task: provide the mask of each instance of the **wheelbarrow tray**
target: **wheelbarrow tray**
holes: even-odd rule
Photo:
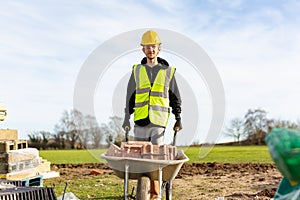
[[[148,176],[152,180],[159,180],[159,169],[162,169],[162,181],[169,181],[174,180],[183,164],[185,162],[189,161],[189,159],[182,150],[177,150],[177,160],[161,160],[145,159],[139,158],[125,157],[107,156],[106,153],[102,154],[101,157],[106,160],[110,168],[112,168],[115,174],[120,178],[125,179],[125,171],[126,171],[125,167],[128,166],[129,179],[137,179],[143,176]]]

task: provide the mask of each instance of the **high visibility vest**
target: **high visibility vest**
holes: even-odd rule
[[[173,67],[169,67],[165,69],[160,69],[157,74],[152,86],[146,71],[146,67],[142,65],[138,64],[133,66],[134,73],[134,77],[136,84],[135,106],[134,111],[134,121],[147,118],[149,116],[150,121],[152,124],[159,125],[165,127],[167,126],[168,121],[170,113],[169,98],[169,89],[170,81],[174,75],[176,69]]]

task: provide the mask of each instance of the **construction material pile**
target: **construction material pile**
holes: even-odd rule
[[[137,158],[145,159],[160,160],[176,160],[177,158],[177,149],[175,146],[167,145],[154,145],[150,142],[132,141],[128,141],[130,142],[122,142],[120,147],[117,146],[113,144],[110,146],[106,154],[108,156],[122,157]]]
[[[0,199],[3,200],[57,200],[53,188],[42,187],[43,179],[47,178],[51,178],[59,176],[59,173],[50,171],[50,162],[39,157],[39,153],[38,149],[32,148],[28,148],[27,140],[22,140],[18,139],[18,130],[0,129]],[[6,117],[6,107],[0,103],[0,121],[4,121]]]
[[[27,140],[18,139],[18,134],[17,130],[4,129],[0,129],[0,178],[10,180],[22,180],[30,178],[34,178],[41,175],[43,179],[47,178],[56,177],[60,175],[56,172],[52,172],[50,168],[50,162],[41,158],[39,155],[38,149],[34,148],[28,148]]]

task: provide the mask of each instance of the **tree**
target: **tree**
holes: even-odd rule
[[[109,125],[110,129],[114,132],[115,137],[114,142],[115,144],[120,145],[124,137],[124,132],[122,127],[123,119],[123,118],[116,116],[112,116],[114,117],[110,117],[110,120]]]
[[[57,134],[54,139],[59,143],[62,148],[66,148],[68,144],[70,149],[81,148],[99,148],[102,140],[104,131],[100,128],[98,123],[95,117],[91,115],[84,115],[78,110],[73,109],[69,111],[64,111],[62,116],[59,122],[55,127],[55,131]]]
[[[75,109],[74,109],[69,112],[70,117],[70,131],[68,134],[68,135],[70,142],[71,145],[71,149],[75,149],[76,142],[77,143],[82,144],[80,138],[84,138],[82,136],[84,132],[84,118],[83,114],[79,111]]]
[[[85,131],[83,142],[84,140],[84,144],[87,148],[89,141],[91,144],[92,148],[99,148],[103,137],[103,132],[99,126],[99,125],[95,117],[90,115],[86,115],[88,116],[85,116],[85,126],[84,133]]]
[[[29,139],[30,146],[38,149],[45,149],[43,150],[47,149],[47,147],[48,141],[51,136],[51,133],[46,131],[37,131],[33,132],[34,133],[28,135]]]
[[[54,145],[55,146],[57,145],[59,149],[65,149],[66,147],[66,134],[65,130],[61,127],[60,123],[59,123],[55,125],[54,130],[55,133],[53,137],[54,137],[54,141],[58,144]]]
[[[120,145],[124,135],[122,127],[122,118],[116,116],[110,117],[110,120],[108,124],[101,124],[101,128],[99,125],[95,117],[90,115],[84,116],[80,111],[73,109],[69,111],[65,110],[62,114],[62,116],[59,121],[54,128],[54,134],[44,131],[36,132],[27,136],[30,138],[31,143],[29,143],[37,148],[44,148],[65,149],[69,148],[73,149],[78,148],[100,148],[102,140],[104,135],[106,135],[105,141],[109,144],[113,142],[116,144]]]
[[[59,134],[65,137],[69,144],[71,149],[75,149],[75,144],[78,142],[79,138],[83,131],[83,116],[81,112],[74,109],[72,110],[69,111],[71,112],[65,111],[64,110],[63,115],[60,121],[56,126],[56,128]]]
[[[106,141],[109,146],[111,142],[115,143],[113,144],[120,145],[123,140],[124,136],[124,132],[122,128],[122,126],[123,118],[116,116],[112,116],[114,117],[110,117],[110,121],[109,121],[108,125],[104,125],[103,124],[102,129],[105,133],[106,137]]]
[[[225,135],[233,138],[235,141],[240,142],[242,138],[243,137],[245,136],[244,125],[244,121],[242,119],[238,118],[235,118],[231,120],[229,126],[225,127]]]
[[[49,139],[49,141],[47,145],[47,149],[62,149],[62,142],[61,138],[59,134],[52,134],[51,136],[53,137]]]
[[[287,120],[282,120],[278,119],[280,120],[274,120],[274,127],[279,128],[297,129],[299,129],[300,125],[299,120],[298,122],[294,122]]]
[[[42,145],[41,140],[41,138],[37,132],[32,132],[34,133],[28,134],[29,140],[29,146],[35,148],[40,149]]]
[[[267,119],[267,113],[265,110],[261,109],[249,109],[244,118],[245,118],[244,124],[245,132],[246,133],[248,138],[252,143],[253,144],[263,144],[264,142],[264,138],[269,131],[273,128],[274,124],[274,120]]]
[[[113,135],[111,133],[107,133],[109,134],[106,134],[106,139],[105,140],[107,144],[108,148],[109,147],[111,143],[112,143],[114,139],[113,140]]]
[[[43,149],[47,149],[47,147],[48,141],[51,135],[51,133],[46,131],[40,131],[39,134],[41,135],[42,141],[42,147]]]

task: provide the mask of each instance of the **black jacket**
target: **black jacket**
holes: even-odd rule
[[[170,106],[172,109],[172,113],[177,117],[175,118],[180,117],[181,109],[181,99],[178,87],[176,81],[175,77],[174,75],[170,82],[169,92],[169,96]],[[130,115],[134,112],[135,99],[136,83],[135,83],[133,71],[132,70],[131,76],[128,83],[126,99],[125,115],[129,116]],[[146,57],[142,59],[141,64],[144,64],[145,67],[150,81],[152,85],[157,75],[158,71],[162,68],[168,68],[169,66],[168,62],[165,60],[159,57],[157,58],[159,64],[153,67],[149,67],[146,63],[147,63]],[[150,121],[148,116],[147,118],[136,121],[134,123],[140,126],[144,126],[149,125]]]

